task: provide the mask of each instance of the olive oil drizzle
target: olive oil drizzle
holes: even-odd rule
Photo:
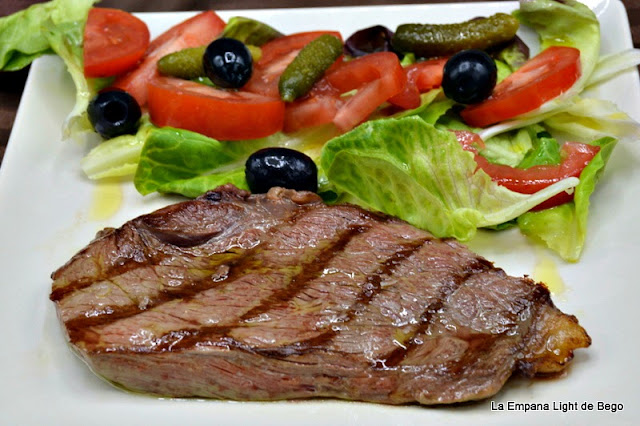
[[[96,183],[93,190],[91,204],[89,208],[88,216],[89,220],[96,221],[102,221],[112,218],[119,210],[123,201],[123,193],[121,184],[118,180],[106,179]]]

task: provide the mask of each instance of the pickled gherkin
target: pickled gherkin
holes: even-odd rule
[[[168,76],[191,80],[195,80],[202,77],[206,76],[203,64],[203,56],[207,46],[197,46],[199,47],[187,48],[168,54],[160,59],[157,64],[158,70],[161,74]],[[252,56],[253,61],[256,62],[260,59],[261,53],[261,48],[247,44],[247,46]]]
[[[341,39],[329,34],[324,34],[307,44],[287,67],[281,76],[279,82],[279,90],[281,97],[284,101],[291,102],[309,92],[314,84],[322,77],[324,73],[335,61],[342,53],[343,46]]]
[[[196,47],[183,49],[165,56],[160,59],[157,64],[158,70],[161,74],[184,79],[195,79],[206,75],[204,70],[203,61],[203,56],[207,46],[200,46]]]
[[[279,31],[266,24],[259,21],[244,17],[237,16],[230,18],[221,36],[222,37],[234,38],[248,45],[260,46],[276,38],[283,36]]]
[[[448,24],[403,24],[398,27],[392,39],[392,45],[395,51],[407,53],[413,53],[417,56],[426,58],[450,55],[465,49],[477,49],[484,50],[511,40],[515,36],[519,26],[518,20],[510,14],[498,13],[487,18],[478,18],[460,23]]]

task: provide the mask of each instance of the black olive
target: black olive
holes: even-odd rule
[[[245,174],[247,182],[252,193],[266,193],[271,187],[282,187],[290,189],[317,192],[318,186],[317,167],[311,158],[301,152],[286,148],[264,148],[252,154],[248,159],[245,166]]]
[[[445,64],[443,76],[442,87],[444,92],[447,97],[457,102],[464,104],[472,104],[480,102],[490,96],[496,84],[497,78],[497,68],[495,63],[491,57],[483,51],[474,49],[469,49],[454,54]]]
[[[344,50],[346,54],[356,57],[363,56],[370,53],[386,51],[392,51],[391,42],[394,33],[387,28],[381,25],[378,25],[360,30],[351,35],[346,41],[344,46]]]
[[[100,93],[90,101],[87,112],[91,123],[96,132],[100,134],[103,138],[108,139],[127,134],[133,134],[137,131],[141,114],[141,110],[136,100],[127,92],[120,90],[110,90],[105,92]]]
[[[252,57],[250,51],[241,41],[230,38],[218,38],[208,45],[203,56],[203,64],[205,72],[211,81],[217,86],[225,88],[239,88],[245,85],[252,75]]]

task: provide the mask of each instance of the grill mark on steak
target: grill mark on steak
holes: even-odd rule
[[[366,229],[366,222],[370,220],[370,215],[352,208],[346,208],[344,216],[335,218],[341,225],[338,229],[331,229],[331,234],[319,240],[317,246],[309,247],[309,238],[317,238],[317,228],[309,228],[309,224],[314,222],[330,210],[326,207],[310,209],[301,208],[298,213],[280,226],[274,226],[260,244],[248,251],[231,266],[227,279],[199,292],[184,295],[139,312],[123,312],[123,317],[114,316],[108,315],[101,321],[94,319],[78,319],[77,323],[73,322],[67,327],[71,341],[78,344],[85,340],[92,348],[101,342],[92,336],[96,333],[95,327],[106,334],[106,328],[112,325],[116,330],[122,326],[121,321],[140,321],[139,325],[130,323],[142,331],[161,320],[154,315],[172,314],[183,327],[171,328],[152,338],[148,337],[141,339],[144,343],[138,350],[145,352],[145,345],[151,345],[150,350],[164,350],[174,347],[179,341],[186,340],[198,333],[192,326],[199,325],[198,320],[191,322],[185,314],[191,314],[192,308],[187,308],[193,296],[215,291],[212,301],[220,306],[225,305],[225,294],[231,292],[228,286],[241,282],[249,275],[260,275],[266,278],[263,272],[268,266],[272,276],[278,269],[271,269],[269,265],[275,261],[285,261],[279,268],[284,280],[281,284],[269,283],[263,288],[258,284],[254,284],[247,291],[257,291],[255,302],[248,301],[248,308],[231,306],[227,308],[239,312],[230,316],[218,318],[217,322],[227,323],[238,320],[246,311],[253,309],[251,303],[259,306],[275,292],[282,291],[282,286],[289,286],[296,278],[304,286],[305,269],[314,265],[321,269],[322,264],[316,264],[318,258],[330,259],[354,236]],[[286,248],[283,256],[273,257],[273,251],[284,249],[277,246],[289,247],[288,239],[296,239],[298,233],[306,245],[297,250]],[[96,327],[88,326],[92,322],[96,323]],[[183,315],[175,312],[185,310]],[[308,249],[313,252],[304,254]],[[290,255],[287,250],[294,250]],[[295,269],[301,270],[296,274]],[[124,316],[130,313],[134,315]],[[220,314],[209,314],[215,316]]]
[[[79,291],[95,283],[97,279],[101,280],[108,279],[109,273],[112,268],[106,270],[90,252],[91,246],[89,246],[76,255],[74,259],[81,257],[86,258],[85,263],[91,262],[95,264],[97,271],[95,274],[69,280],[65,277],[59,279],[58,276],[61,275],[60,270],[51,275],[54,280],[54,287],[50,295],[50,300],[56,302],[61,300],[68,295],[74,292]],[[133,233],[132,230],[126,227],[113,229],[109,232],[103,233],[94,241],[104,241],[112,239],[117,241],[121,239],[130,239],[142,246],[142,241],[137,233]],[[139,258],[141,252],[128,254],[129,259],[113,268],[123,273],[130,269],[134,268],[142,262],[134,260]],[[131,233],[128,235],[124,234]]]
[[[316,258],[312,264],[307,267],[302,269],[299,274],[294,277],[289,285],[282,288],[275,292],[266,300],[260,305],[255,307],[247,312],[239,318],[240,322],[245,321],[258,316],[269,311],[274,304],[288,301],[300,292],[312,280],[317,277],[323,272],[330,260],[339,255],[354,236],[366,232],[371,226],[356,225],[358,226],[349,227],[347,232],[342,233],[335,245],[326,250],[322,251]]]
[[[276,358],[282,358],[294,355],[302,355],[322,347],[339,333],[342,327],[348,327],[349,322],[353,320],[355,316],[364,311],[373,298],[382,290],[381,284],[384,278],[392,274],[402,261],[408,258],[426,244],[431,243],[431,238],[424,238],[415,241],[411,241],[405,244],[396,252],[389,257],[372,273],[366,276],[354,301],[344,312],[339,325],[315,331],[316,336],[308,339],[302,339],[292,344],[262,347],[252,344],[252,349],[264,355]],[[230,337],[228,331],[226,337]]]
[[[384,360],[380,361],[376,361],[375,368],[393,368],[400,364],[416,347],[423,343],[416,337],[425,332],[431,325],[434,316],[444,305],[447,299],[455,292],[464,285],[467,280],[474,275],[493,268],[492,264],[483,259],[477,259],[477,262],[466,269],[463,274],[454,278],[453,285],[445,285],[441,289],[436,301],[429,304],[420,316],[420,323],[413,331],[412,335],[405,344],[399,344],[397,348]]]
[[[454,241],[438,239],[399,220],[364,211],[354,206],[325,206],[316,198],[292,191],[274,190],[265,195],[249,195],[232,188],[222,188],[197,200],[175,205],[124,224],[125,232],[108,231],[54,274],[53,292],[70,282],[98,277],[111,266],[136,258],[160,276],[192,260],[206,264],[230,246],[246,248],[235,265],[224,274],[221,285],[175,298],[125,318],[104,315],[110,322],[96,324],[67,321],[60,309],[72,310],[74,303],[92,303],[78,296],[89,292],[91,286],[55,303],[77,352],[95,372],[131,390],[173,397],[210,397],[243,400],[272,400],[296,398],[329,397],[397,404],[404,403],[439,404],[482,399],[497,393],[514,370],[530,375],[562,370],[576,348],[589,346],[590,339],[574,318],[555,309],[545,288],[526,279],[512,278]],[[136,277],[134,273],[113,280],[133,299],[139,295],[126,283]],[[167,256],[160,266],[148,264],[154,252]],[[196,241],[207,232],[213,237],[200,245],[190,246],[187,241]],[[112,307],[97,297],[94,309]],[[144,285],[139,294],[155,297]],[[289,216],[304,211],[292,225]],[[180,247],[170,243],[177,234]],[[213,209],[209,203],[221,203]]]
[[[105,314],[113,320],[138,313],[187,294],[202,291],[225,279],[228,272],[229,263],[240,256],[241,252],[220,254],[215,266],[212,262],[211,267],[216,269],[201,269],[156,265],[142,266],[119,275],[95,283],[87,287],[67,294],[62,300],[58,301],[61,318],[66,322],[83,326],[96,325],[104,321]],[[95,300],[103,300],[99,306],[95,306]]]
[[[354,236],[363,236],[366,230],[370,230],[370,226],[364,227],[360,226],[353,232],[346,234],[340,243],[336,246],[336,250],[323,252],[324,256],[319,259],[322,263],[314,264],[312,270],[301,274],[300,281],[294,278],[293,282],[298,281],[292,288],[285,287],[279,292],[282,298],[271,297],[255,308],[239,318],[238,324],[242,327],[231,326],[221,327],[215,326],[202,328],[187,335],[179,342],[171,346],[171,350],[184,351],[199,345],[224,346],[231,346],[278,359],[296,353],[304,353],[332,337],[336,333],[336,329],[320,330],[315,338],[299,341],[292,345],[280,345],[276,347],[262,347],[256,342],[248,343],[238,339],[232,335],[234,331],[246,329],[247,321],[271,310],[275,303],[284,304],[304,290],[306,285],[312,282],[326,267],[329,261],[339,256]],[[408,256],[432,238],[428,237],[415,241],[411,241],[403,245],[400,250],[391,254],[374,272],[366,277],[360,291],[350,309],[344,312],[345,321],[349,321],[357,311],[362,309],[380,289],[380,282],[383,275],[390,274],[400,261]],[[257,328],[250,326],[248,329],[253,331]]]
[[[452,293],[440,309],[434,314],[430,327],[415,338],[419,342],[397,366],[408,374],[416,374],[429,379],[423,382],[404,385],[397,390],[397,396],[403,398],[415,398],[418,393],[420,399],[430,403],[439,402],[439,394],[445,393],[451,395],[473,388],[478,398],[493,395],[519,367],[518,360],[522,354],[522,340],[531,328],[531,321],[538,317],[538,310],[550,307],[547,288],[537,286],[525,279],[514,279],[498,269],[488,269],[480,274],[471,276],[456,292]],[[496,309],[496,305],[488,302],[497,294],[505,295],[500,297],[506,309]],[[555,319],[561,319],[565,316],[552,307]],[[486,295],[485,289],[492,289],[496,293]]]
[[[248,250],[236,249],[235,253],[230,251],[215,254],[210,266],[218,269],[202,278],[184,280],[179,287],[167,287],[151,289],[145,296],[150,299],[142,306],[138,303],[134,303],[137,298],[127,294],[132,303],[127,306],[113,307],[103,315],[84,315],[67,320],[68,328],[72,330],[78,330],[90,327],[105,325],[118,320],[133,316],[177,299],[187,300],[202,292],[228,281],[235,279],[244,270],[252,267],[253,257],[259,249],[259,245]],[[288,219],[279,226],[289,226],[294,225],[299,217],[304,215],[307,209],[299,208]],[[115,276],[107,277],[104,281],[112,281],[123,274],[114,270]],[[277,232],[278,226],[267,230],[267,235]],[[67,292],[66,297],[61,302],[61,306],[64,307],[64,302],[73,293]],[[152,268],[161,266],[155,262],[147,266]],[[136,270],[132,268],[126,270],[125,274]],[[263,238],[263,242],[269,239],[268,235]],[[74,288],[76,292],[83,289]],[[219,271],[222,267],[226,271]]]
[[[454,280],[465,275],[472,269],[492,268],[492,264],[481,259],[467,251],[461,250],[461,246],[453,241],[432,240],[430,244],[423,247],[395,270],[391,276],[385,277],[382,291],[374,298],[366,309],[356,315],[354,319],[340,328],[340,330],[319,354],[304,356],[304,362],[315,362],[313,358],[323,360],[317,362],[342,362],[343,357],[355,354],[360,357],[364,356],[371,365],[380,365],[401,345],[406,346],[420,324],[426,307],[439,300],[444,287],[456,287]]]
[[[292,194],[283,190],[288,196],[282,196],[277,192],[268,197],[250,197],[248,192],[226,185],[188,203],[178,203],[139,217],[118,228],[99,233],[97,238],[87,247],[74,256],[69,262],[52,274],[54,282],[50,300],[60,301],[67,295],[102,280],[134,270],[140,266],[156,265],[196,267],[202,262],[201,268],[206,270],[209,256],[227,251],[234,248],[251,248],[264,232],[273,226],[285,222],[293,215],[298,214],[300,210],[320,203],[320,198],[310,193]],[[198,243],[205,240],[204,236],[211,239],[200,245],[186,244],[188,239]],[[182,248],[170,243],[175,239],[183,241]]]

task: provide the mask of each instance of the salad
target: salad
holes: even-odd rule
[[[310,32],[282,35],[274,28],[268,41],[256,40],[255,25],[263,29],[268,23],[254,23],[239,17],[225,22],[212,11],[202,12],[151,41],[144,23],[126,12],[95,8],[93,0],[52,0],[0,20],[0,70],[20,69],[39,55],[53,51],[65,61],[77,88],[76,105],[65,124],[65,137],[101,139],[81,164],[90,180],[129,175],[142,196],[156,191],[193,197],[227,182],[248,189],[246,163],[257,152],[275,147],[295,149],[310,158],[317,169],[317,190],[327,202],[350,202],[399,217],[440,237],[453,237],[466,242],[481,228],[500,229],[517,226],[525,234],[543,242],[567,261],[577,261],[584,246],[589,199],[616,143],[640,137],[640,126],[609,102],[581,96],[585,90],[640,62],[635,50],[599,58],[600,30],[597,18],[587,7],[575,1],[525,0],[513,14],[518,25],[529,27],[539,35],[541,52],[530,57],[513,42],[493,53],[487,79],[495,79],[484,98],[475,99],[452,93],[461,85],[446,69],[458,52],[440,52],[432,59],[423,51],[356,52],[352,49],[330,58],[306,90],[283,102],[280,76],[308,46],[325,36],[330,54],[332,43],[345,41],[340,33],[309,28]],[[219,38],[238,40],[251,47],[252,76],[238,87],[224,88],[225,82],[202,76],[183,78],[158,75],[158,62],[174,52],[201,48]],[[115,86],[129,93],[141,109],[134,129],[121,134],[98,131],[91,113],[97,94]],[[118,22],[127,41],[112,48],[104,44],[104,28]],[[345,44],[358,50],[357,38],[348,37]]]

